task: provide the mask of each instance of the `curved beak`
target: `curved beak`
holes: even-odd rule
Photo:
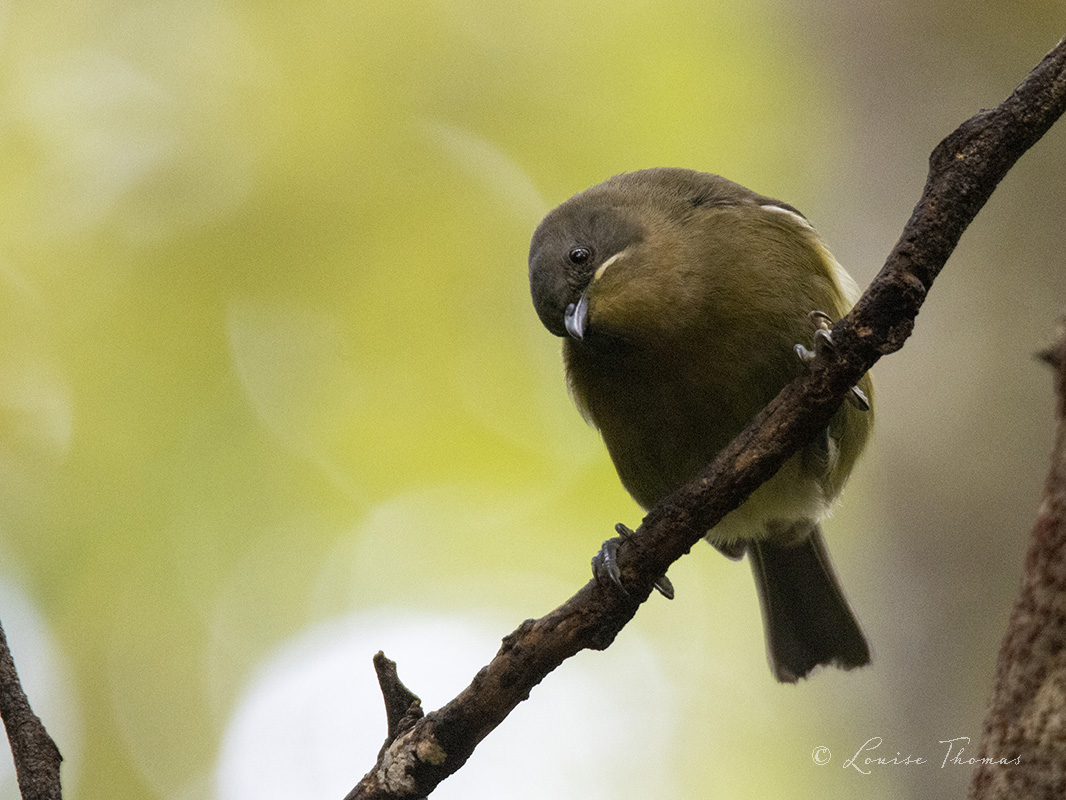
[[[586,288],[576,304],[572,303],[567,306],[564,316],[564,324],[567,331],[572,338],[579,340],[583,339],[587,319],[588,305],[588,289]]]

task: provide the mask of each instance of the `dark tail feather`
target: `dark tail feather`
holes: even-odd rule
[[[792,683],[806,676],[816,666],[829,663],[847,670],[870,663],[870,651],[864,636],[841,591],[827,553],[819,527],[815,526],[811,534],[798,543],[785,545],[767,541],[748,542],[753,571],[762,609],[771,668],[779,681]]]

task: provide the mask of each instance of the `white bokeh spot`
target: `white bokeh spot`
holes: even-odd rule
[[[386,731],[384,710],[370,656],[379,649],[397,662],[401,679],[421,697],[426,711],[440,706],[464,688],[479,668],[493,657],[509,623],[485,611],[441,616],[390,608],[344,617],[302,634],[267,659],[237,705],[227,725],[215,776],[218,800],[343,797],[373,763]],[[480,745],[465,767],[435,790],[433,798],[496,798],[504,786],[510,800],[551,797],[555,800],[671,796],[669,764],[676,716],[671,690],[655,654],[646,643],[627,630],[606,653],[583,653],[555,671]]]

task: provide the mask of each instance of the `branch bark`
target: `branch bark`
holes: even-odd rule
[[[3,629],[0,626],[0,713],[7,732],[15,764],[18,783],[23,800],[61,800],[60,765],[62,758],[58,749],[38,717],[33,712],[19,680]]]
[[[988,761],[977,766],[970,789],[970,800],[1066,798],[1066,324],[1057,341],[1043,356],[1054,367],[1058,400],[1058,428],[1042,504],[1031,537],[1022,584],[1000,652],[994,686],[978,758]]]
[[[423,797],[463,765],[478,743],[557,665],[584,648],[605,649],[650,593],[656,579],[700,540],[705,532],[777,471],[789,456],[824,428],[850,388],[881,356],[897,351],[912,331],[916,315],[931,286],[961,236],[1008,170],[1066,110],[1066,40],[1059,43],[999,107],[979,112],[940,143],[932,153],[928,178],[922,196],[882,269],[852,312],[833,326],[834,348],[805,375],[787,386],[698,478],[663,501],[649,513],[634,536],[622,543],[617,556],[627,595],[591,581],[561,607],[537,620],[528,620],[505,639],[499,652],[462,693],[439,710],[427,714],[383,749],[377,763],[348,795],[346,800]]]

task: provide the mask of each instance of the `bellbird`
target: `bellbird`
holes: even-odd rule
[[[534,307],[547,330],[563,338],[563,354],[570,391],[581,413],[601,433],[624,487],[645,510],[696,476],[804,366],[812,353],[798,343],[812,340],[831,346],[826,321],[844,316],[858,297],[858,287],[834,258],[804,216],[788,204],[764,196],[719,176],[685,169],[659,168],[621,174],[574,196],[549,213],[534,232],[529,253],[529,274]],[[820,528],[866,442],[873,422],[871,380],[867,374],[821,434],[790,458],[772,478],[710,530],[705,538],[732,559],[749,554],[763,614],[770,665],[777,680],[793,683],[819,665],[832,664],[846,669],[870,663],[869,647],[834,575]]]

